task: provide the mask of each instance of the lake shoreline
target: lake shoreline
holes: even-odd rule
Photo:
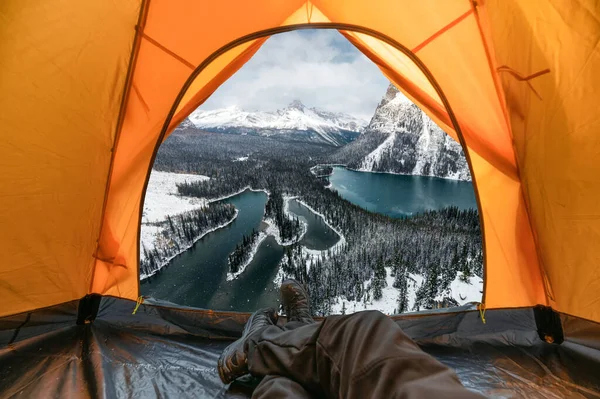
[[[333,231],[338,235],[339,239],[336,243],[329,248],[322,250],[316,250],[307,248],[304,246],[302,246],[302,250],[303,254],[309,255],[313,258],[317,256],[326,256],[328,251],[336,250],[338,248],[342,246],[346,243],[346,239],[344,235],[337,229],[331,225],[323,214],[317,211],[309,205],[300,199],[296,199],[297,202],[304,206],[313,213],[321,218],[326,225]]]
[[[209,234],[223,228],[228,226],[236,220],[239,213],[238,209],[235,209],[235,213],[231,220],[214,227],[204,232],[196,238],[188,245],[185,248],[171,256],[162,262],[159,267],[158,267],[149,274],[140,274],[140,282],[141,282],[155,275],[164,268],[168,266],[170,262],[178,256],[192,248],[197,242]]]
[[[307,225],[303,220],[299,220],[302,225],[302,232],[298,237],[288,241],[282,241],[274,221],[270,218],[265,218],[264,213],[261,222],[267,223],[267,228],[262,232],[250,251],[250,255],[248,259],[239,269],[236,273],[227,272],[226,281],[232,281],[240,276],[254,259],[262,242],[269,236],[273,236],[279,246],[286,247],[298,243],[303,239],[309,229]],[[236,207],[234,217],[229,221],[213,228],[203,233],[192,242],[173,255],[161,262],[159,266],[149,274],[140,274],[140,282],[143,282],[149,278],[154,276],[169,265],[173,259],[189,250],[200,240],[209,234],[227,226],[234,222],[237,218],[239,211]],[[345,242],[343,235],[329,224],[321,213],[316,212],[309,206],[303,202],[296,196],[284,196],[284,213],[287,218],[292,219],[299,216],[289,210],[289,201],[295,200],[304,206],[316,215],[321,217],[324,223],[336,233],[341,238],[330,249],[334,247],[343,240]],[[207,199],[201,198],[208,204],[223,201],[234,197],[247,191],[254,192],[264,192],[267,196],[267,201],[270,196],[270,192],[265,189],[254,189],[248,186],[230,195],[211,199]],[[326,252],[328,249],[323,251],[313,250],[303,247],[303,251],[313,256]]]
[[[382,171],[375,171],[360,169],[355,169],[351,168],[344,164],[318,164],[310,168],[313,174],[312,169],[321,166],[341,167],[354,172],[364,173],[383,174],[401,176],[407,176],[427,178],[436,179],[440,179],[446,181],[461,182],[465,182],[472,183],[472,180],[460,179],[455,178],[451,177],[444,177],[428,175],[424,175],[403,173],[396,172]],[[323,176],[332,176],[334,172],[333,171],[331,174]]]
[[[212,203],[222,201],[243,193],[246,191],[257,192],[263,192],[269,197],[270,197],[270,193],[268,190],[264,189],[254,189],[250,186],[246,186],[236,192],[219,197],[211,199],[206,199],[204,200],[208,203]]]

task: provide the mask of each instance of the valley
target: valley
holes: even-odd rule
[[[185,305],[224,310],[250,311],[260,306],[277,304],[276,286],[283,278],[292,277],[304,282],[310,292],[315,315],[373,309],[394,313],[460,305],[481,300],[483,261],[481,234],[473,189],[468,180],[468,169],[458,143],[444,144],[446,136],[439,140],[419,109],[414,110],[389,90],[370,123],[357,139],[341,146],[320,138],[316,143],[305,130],[301,141],[281,130],[273,133],[235,131],[205,132],[189,121],[181,125],[162,145],[154,164],[155,173],[179,174],[184,173],[203,177],[179,179],[171,194],[180,200],[200,204],[194,220],[202,220],[202,228],[192,231],[182,218],[180,232],[169,221],[146,223],[141,230],[154,228],[154,236],[163,236],[171,253],[147,250],[142,254],[143,276],[157,275],[142,281],[143,294]],[[168,243],[173,235],[186,238],[183,242]],[[350,169],[388,172],[383,174],[359,172]],[[372,143],[364,148],[355,145],[362,141]],[[325,166],[332,163],[346,165],[350,168]],[[426,158],[421,152],[430,149]],[[421,148],[419,143],[430,143]]]

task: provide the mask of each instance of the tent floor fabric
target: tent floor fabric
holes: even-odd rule
[[[144,397],[183,397],[246,398],[252,394],[251,382],[222,386],[216,371],[216,361],[223,348],[241,332],[247,314],[219,312],[180,307],[166,303],[146,301],[132,316],[135,302],[103,296],[96,320],[90,323],[76,326],[78,301],[0,319],[0,398],[21,397]],[[532,309],[491,310],[486,313],[486,324],[482,323],[478,312],[459,308],[447,313],[436,312],[394,317],[398,324],[429,353],[456,370],[464,385],[492,397],[563,398],[600,398],[600,346],[585,339],[600,330],[600,325],[578,319],[568,321],[577,331],[586,333],[584,339],[569,339],[569,330],[566,339],[561,345],[544,343],[538,336]]]

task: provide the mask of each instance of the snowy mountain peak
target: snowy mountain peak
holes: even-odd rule
[[[231,107],[214,110],[196,110],[189,116],[189,120],[199,129],[236,134],[250,134],[283,138],[293,140],[318,142],[337,146],[346,144],[358,136],[363,130],[367,122],[361,119],[342,113],[335,113],[315,108],[308,108],[299,100],[295,100],[286,107],[273,112],[243,110],[238,107]]]
[[[390,134],[399,131],[411,131],[416,133],[421,130],[421,117],[422,111],[392,84],[390,84],[366,130]]]
[[[236,104],[226,107],[225,109],[232,112],[243,112],[243,109]]]
[[[287,108],[292,108],[302,110],[304,110],[306,107],[301,101],[296,99],[297,100],[294,100],[289,104]]]
[[[394,86],[390,84],[364,133],[357,140],[343,148],[334,157],[334,162],[346,163],[352,168],[368,171],[374,171],[442,177],[463,180],[470,180],[469,169],[460,145],[447,135],[419,108]]]

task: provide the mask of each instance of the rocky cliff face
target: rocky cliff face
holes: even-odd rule
[[[337,151],[332,158],[333,162],[347,164],[351,169],[440,177],[461,180],[470,180],[469,168],[460,145],[444,132],[422,111],[392,85],[390,85],[369,124],[358,139]]]

